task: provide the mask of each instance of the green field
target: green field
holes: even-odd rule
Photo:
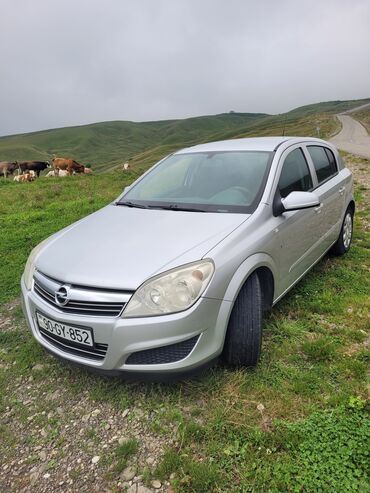
[[[229,113],[176,120],[145,122],[132,122],[126,121],[106,122],[80,126],[62,128],[5,137],[0,137],[0,161],[36,159],[50,160],[53,155],[71,157],[84,164],[90,164],[95,171],[103,171],[121,165],[130,158],[135,162],[142,162],[144,157],[151,163],[170,152],[185,146],[208,141],[248,136],[265,135],[294,135],[318,136],[317,127],[320,127],[320,136],[326,138],[337,130],[337,124],[332,117],[333,114],[370,102],[370,99],[347,101],[334,101],[304,106],[281,115],[269,115],[258,113]]]
[[[369,326],[369,209],[368,161],[348,155],[344,156],[355,174],[357,207],[354,241],[350,252],[342,258],[327,256],[272,310],[265,323],[262,361],[256,370],[232,370],[221,365],[195,379],[170,385],[133,383],[99,377],[66,366],[47,355],[33,339],[25,325],[19,305],[19,281],[27,257],[32,247],[54,232],[108,203],[164,150],[164,144],[136,154],[134,169],[127,174],[116,170],[91,176],[76,176],[61,180],[42,178],[26,185],[0,179],[0,353],[0,492],[19,491],[31,485],[33,491],[99,491],[123,492],[130,486],[122,474],[127,466],[134,468],[142,483],[151,489],[153,480],[161,482],[160,492],[207,493],[321,492],[326,493],[369,492],[369,447],[370,432],[367,397]],[[328,114],[286,118],[287,133],[295,134],[310,128],[314,131],[320,118],[320,128],[333,132],[338,124]],[[241,132],[266,134],[278,132],[280,122],[271,117],[262,117],[253,127]]]

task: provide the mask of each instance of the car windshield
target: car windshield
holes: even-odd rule
[[[117,205],[125,205],[129,207],[154,208],[202,212],[231,212],[252,213],[261,197],[268,171],[271,153],[259,151],[228,151],[226,152],[202,152],[175,154],[167,158],[146,175],[126,193],[121,198]]]

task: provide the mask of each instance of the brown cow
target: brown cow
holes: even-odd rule
[[[73,175],[73,172],[78,173],[84,173],[85,167],[81,164],[72,159],[70,159],[54,157],[52,160],[53,166],[55,171],[63,170],[67,170],[69,175]]]
[[[16,162],[7,162],[3,161],[5,162],[0,162],[0,177],[1,175],[4,176],[6,178],[8,174],[9,174],[13,175],[14,171],[18,168],[18,163]]]

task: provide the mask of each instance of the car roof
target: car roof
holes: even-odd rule
[[[327,143],[320,139],[314,138],[279,136],[273,137],[263,137],[243,138],[219,141],[196,145],[178,151],[174,154],[179,154],[199,152],[211,152],[234,151],[266,151],[270,152],[276,150],[281,144],[286,143],[292,145],[299,142],[314,141],[327,144]]]

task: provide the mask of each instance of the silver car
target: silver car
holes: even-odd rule
[[[280,300],[329,249],[340,256],[350,249],[355,206],[352,189],[352,176],[333,146],[319,138],[269,137],[223,141],[199,145],[178,151],[159,162],[124,191],[116,201],[48,238],[33,250],[27,262],[21,283],[24,312],[34,336],[50,353],[72,363],[109,374],[154,377],[182,377],[209,365],[221,356],[230,365],[255,366],[260,356],[263,313]]]

